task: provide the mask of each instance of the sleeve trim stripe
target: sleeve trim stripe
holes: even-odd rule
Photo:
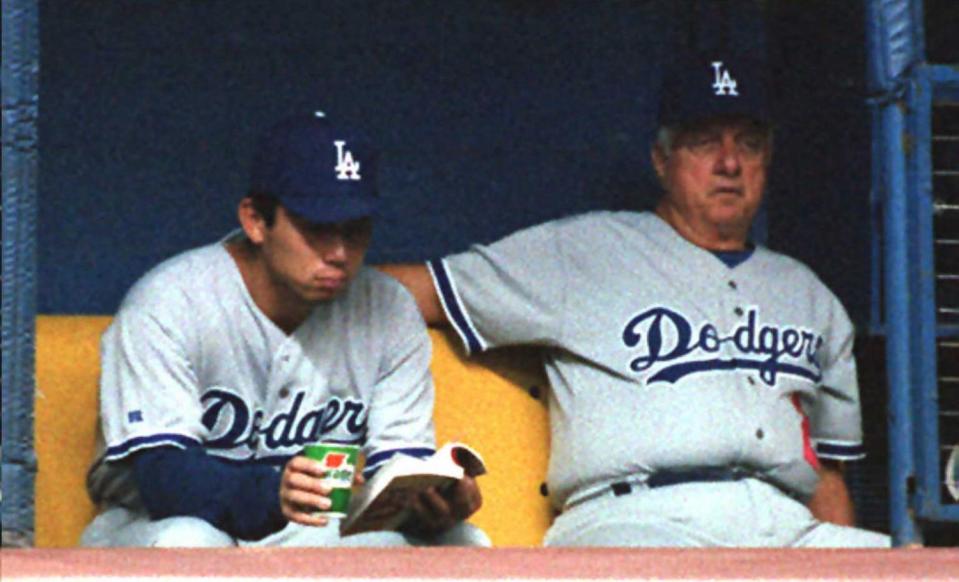
[[[463,307],[455,286],[455,282],[449,273],[444,259],[426,262],[445,313],[460,337],[466,349],[468,354],[485,351],[487,347],[481,336],[476,330]]]
[[[863,442],[856,440],[848,440],[826,439],[813,439],[817,444],[821,444],[841,446],[850,447],[861,447]]]
[[[380,451],[369,456],[364,471],[366,475],[374,471],[380,466],[397,454],[404,454],[418,458],[423,458],[431,456],[435,453],[435,449],[428,447],[411,447],[407,448],[400,448]]]
[[[853,455],[844,455],[828,454],[822,453],[817,456],[821,459],[826,459],[840,461],[854,461],[863,459],[867,456],[864,452],[859,454]]]
[[[347,439],[327,438],[325,437],[322,439],[324,443],[336,444],[351,445],[362,444],[363,438],[359,436]]]
[[[824,442],[820,441],[816,443],[816,451],[819,456],[837,459],[857,459],[865,456],[865,450],[861,443],[848,443]]]
[[[183,435],[166,433],[137,437],[133,438],[113,447],[109,447],[106,452],[105,457],[108,461],[113,461],[121,459],[139,450],[161,446],[167,446],[171,445],[178,448],[184,449],[202,444],[197,439]]]

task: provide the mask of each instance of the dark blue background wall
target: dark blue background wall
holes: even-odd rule
[[[370,262],[415,261],[463,249],[473,241],[491,241],[520,227],[588,209],[638,207],[650,204],[656,191],[648,161],[661,64],[677,44],[727,42],[770,55],[779,74],[783,113],[765,225],[757,234],[771,246],[807,261],[837,292],[862,325],[868,312],[868,121],[863,92],[864,51],[861,2],[557,1],[536,0],[438,1],[124,1],[72,2],[41,0],[41,60],[39,306],[40,313],[111,313],[132,281],[156,262],[189,247],[214,241],[235,225],[235,205],[245,191],[251,142],[271,121],[294,110],[320,110],[366,128],[384,147],[382,179],[387,208],[371,249]]]

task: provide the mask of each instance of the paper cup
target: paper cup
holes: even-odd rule
[[[358,445],[322,442],[306,446],[304,450],[305,456],[320,462],[324,468],[323,481],[332,486],[330,495],[331,507],[327,510],[319,511],[314,515],[335,518],[342,518],[346,516],[352,490],[352,486],[360,449]]]

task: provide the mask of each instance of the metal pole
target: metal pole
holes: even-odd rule
[[[34,480],[36,464],[33,445],[35,277],[36,269],[36,228],[38,73],[38,9],[36,0],[3,0],[2,5],[2,181],[3,185],[2,216],[2,423],[2,480],[0,484],[0,506],[3,546],[32,546],[34,527]]]
[[[913,432],[911,396],[912,375],[912,331],[909,321],[912,296],[909,281],[909,216],[906,180],[906,166],[903,145],[906,131],[903,101],[883,104],[882,117],[883,162],[886,170],[886,188],[884,199],[884,279],[886,292],[885,303],[887,342],[886,348],[889,389],[890,515],[893,541],[896,546],[921,542],[919,531],[910,508],[910,483],[914,481]]]

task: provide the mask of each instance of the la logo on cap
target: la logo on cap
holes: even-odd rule
[[[728,69],[723,68],[723,61],[716,61],[711,63],[715,73],[715,80],[712,86],[715,90],[715,95],[721,95],[738,96],[737,89],[737,81],[731,77]]]
[[[333,169],[337,171],[337,180],[361,180],[359,172],[360,168],[360,163],[354,160],[353,156],[349,150],[344,151],[343,147],[346,141],[338,140],[334,142],[337,152],[337,164]]]

